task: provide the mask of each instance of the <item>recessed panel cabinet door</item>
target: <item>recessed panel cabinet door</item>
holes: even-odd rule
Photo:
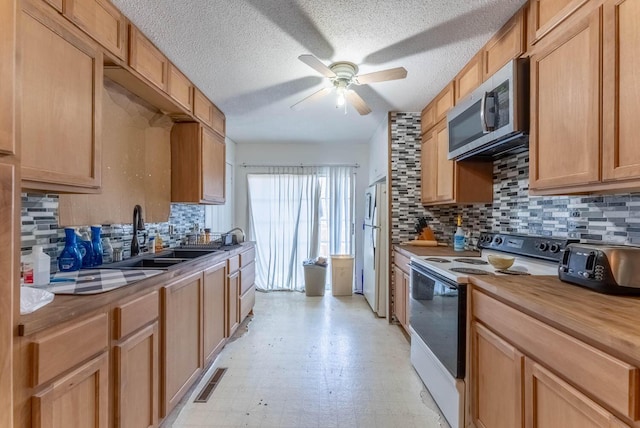
[[[12,1],[4,1],[0,3],[0,153],[15,154],[14,126],[15,101],[15,86],[16,82],[15,67],[16,58],[15,51],[16,36],[15,33],[16,24],[15,16],[16,2]]]
[[[225,199],[225,146],[224,137],[216,133],[211,131],[207,127],[202,127],[202,186],[203,192],[202,199],[209,202],[224,203]]]
[[[600,177],[600,72],[600,12],[596,11],[567,32],[563,38],[542,49],[531,58],[531,116],[530,139],[530,189],[544,189],[598,182]]]
[[[532,44],[536,43],[540,39],[565,20],[579,8],[589,1],[587,0],[530,0],[529,25],[529,38]]]
[[[226,263],[224,261],[204,271],[203,294],[203,336],[204,360],[209,361],[221,348],[224,343],[225,337],[225,296],[226,272]]]
[[[421,202],[425,204],[436,200],[436,196],[437,162],[437,150],[435,136],[435,131],[432,130],[422,135],[421,156]]]
[[[454,176],[455,170],[455,162],[448,159],[449,141],[448,126],[446,121],[442,121],[435,129],[435,136],[437,149],[437,169],[436,192],[436,199],[440,202],[453,201],[455,196],[454,192],[455,186]]]
[[[640,79],[638,73],[640,69],[640,32],[638,25],[640,21],[640,0],[610,0],[604,4],[604,48],[603,75],[603,180],[611,180],[640,178],[640,150],[638,142],[638,118],[640,118]]]
[[[407,291],[404,282],[404,272],[396,266],[394,265],[393,269],[394,273],[395,293],[394,305],[395,313],[397,319],[403,327],[406,325],[406,309],[405,302],[407,297],[406,295]]]
[[[79,188],[98,188],[100,184],[100,149],[101,99],[103,87],[102,55],[98,47],[79,33],[73,32],[62,24],[64,19],[59,15],[41,10],[45,5],[23,1],[20,17],[19,71],[21,91],[19,98],[20,112],[20,134],[22,153],[22,173],[23,187],[40,189],[50,185],[75,186]]]

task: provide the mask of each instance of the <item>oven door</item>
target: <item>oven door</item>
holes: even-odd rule
[[[457,284],[440,276],[422,265],[412,262],[411,266],[410,289],[409,303],[410,307],[410,325],[426,345],[444,366],[455,378],[462,379],[465,375],[466,300],[466,284]]]

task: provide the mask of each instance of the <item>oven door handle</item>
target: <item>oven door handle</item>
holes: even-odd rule
[[[452,282],[448,279],[436,273],[431,271],[427,268],[420,264],[415,262],[410,262],[409,266],[411,270],[416,272],[433,280],[437,281],[441,283],[445,286],[451,289],[457,290],[459,289],[458,285]]]

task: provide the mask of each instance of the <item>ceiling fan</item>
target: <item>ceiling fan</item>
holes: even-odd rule
[[[321,89],[291,106],[292,109],[297,110],[304,104],[322,97],[326,95],[335,89],[337,94],[337,98],[336,107],[345,107],[345,115],[346,113],[346,106],[345,101],[351,103],[360,115],[367,115],[372,111],[365,102],[351,87],[352,84],[361,85],[391,80],[404,79],[407,75],[407,71],[404,67],[399,67],[361,75],[357,75],[358,71],[358,66],[353,63],[345,61],[341,61],[333,63],[327,66],[314,56],[309,54],[303,54],[297,58],[324,76],[330,79],[332,86]]]

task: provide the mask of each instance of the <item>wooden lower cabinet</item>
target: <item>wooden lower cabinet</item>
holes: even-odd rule
[[[408,304],[409,300],[409,275],[398,267],[394,265],[394,285],[395,283],[394,308],[395,314],[399,323],[408,331],[409,323],[409,308]]]
[[[223,261],[209,268],[204,271],[203,292],[203,352],[205,361],[210,361],[225,343],[225,306],[226,262]]]
[[[109,380],[109,353],[105,351],[52,383],[33,396],[32,403],[32,428],[108,428]]]
[[[256,295],[255,285],[252,285],[249,289],[240,296],[240,303],[239,301],[240,309],[240,321],[244,320],[253,310],[255,303],[255,293]]]
[[[523,414],[524,356],[513,346],[499,337],[477,322],[472,322],[471,327],[472,360],[470,373],[472,389],[471,408],[472,419],[477,428],[514,428],[523,427]]]
[[[158,323],[154,322],[123,341],[119,344],[114,346],[115,374],[114,395],[114,426],[118,428],[142,428],[157,427],[159,418],[158,406],[159,390],[159,344]]]
[[[536,362],[527,358],[525,365],[526,386],[525,390],[526,398],[526,428],[617,428],[630,427],[599,405],[570,385]]]
[[[203,366],[201,347],[202,334],[201,319],[201,302],[203,278],[202,271],[179,278],[161,289],[162,303],[161,317],[162,345],[161,353],[162,363],[161,406],[161,416],[165,417],[176,405],[200,373]]]
[[[230,337],[234,334],[238,327],[240,322],[239,303],[240,277],[240,272],[238,271],[229,275],[227,279],[226,296],[226,316],[227,314],[226,322],[226,338]]]

